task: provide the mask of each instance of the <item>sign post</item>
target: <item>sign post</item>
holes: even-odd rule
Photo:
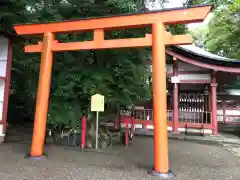
[[[96,142],[95,147],[97,150],[98,148],[98,132],[99,126],[98,128],[99,124],[99,113],[100,112],[96,111],[96,139],[95,137],[96,141],[95,144]]]
[[[99,112],[104,112],[104,96],[99,94],[96,94],[92,96],[91,99],[91,111],[96,112],[96,141],[95,148],[98,149],[98,137],[99,121]]]

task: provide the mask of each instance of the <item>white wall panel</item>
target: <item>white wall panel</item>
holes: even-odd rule
[[[3,124],[0,124],[0,136],[5,136],[5,134],[3,132]]]
[[[1,61],[0,59],[0,77],[6,77],[7,61],[8,60],[3,60]]]
[[[8,42],[9,40],[7,38],[0,36],[0,61],[3,60],[7,60],[8,52]]]
[[[211,78],[210,74],[182,74],[184,75],[181,74],[177,76],[180,78],[178,79],[183,80],[206,80],[210,81],[211,79]]]
[[[226,115],[239,115],[240,117],[240,110],[226,110]]]
[[[0,102],[3,102],[4,98],[4,93],[5,85],[5,81],[4,80],[0,80]]]
[[[0,102],[0,120],[2,120],[3,107],[3,102]]]

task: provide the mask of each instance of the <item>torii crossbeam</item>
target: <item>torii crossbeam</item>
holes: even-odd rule
[[[37,101],[34,124],[34,128],[32,144],[30,154],[31,157],[39,157],[43,155],[48,106],[52,66],[53,52],[64,51],[95,49],[123,48],[152,46],[153,87],[154,127],[154,168],[152,174],[161,177],[170,177],[173,175],[169,172],[168,149],[167,118],[166,97],[166,72],[165,49],[165,45],[192,44],[192,39],[190,35],[182,35],[174,36],[165,31],[165,25],[198,22],[202,22],[211,10],[212,5],[202,5],[186,8],[165,9],[160,11],[152,11],[145,13],[139,13],[97,18],[91,18],[79,20],[41,24],[33,24],[17,25],[14,27],[18,35],[43,35],[43,41],[35,45],[29,45],[25,46],[25,52],[42,52],[41,61],[39,85],[38,86]],[[131,28],[142,28],[144,27],[152,27],[152,34],[147,34],[142,38],[117,39],[107,40],[103,39],[105,30],[113,30]],[[59,33],[66,33],[79,32],[81,31],[94,31],[94,37],[92,41],[61,43],[54,39],[54,34]]]

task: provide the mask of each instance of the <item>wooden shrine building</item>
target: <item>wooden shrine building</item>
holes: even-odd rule
[[[189,131],[198,132],[205,134],[218,134],[218,123],[235,124],[240,123],[240,89],[235,89],[232,85],[238,80],[238,76],[240,72],[240,60],[230,59],[215,55],[204,50],[194,45],[181,45],[171,47],[166,50],[167,74],[167,101],[168,123],[168,130],[176,133]],[[152,101],[136,105],[135,114],[135,128],[153,129],[152,116]],[[122,126],[128,117],[126,114],[122,113],[121,120]]]

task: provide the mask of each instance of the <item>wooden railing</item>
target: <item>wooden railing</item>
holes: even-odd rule
[[[218,122],[226,124],[240,124],[240,108],[228,108],[224,109],[219,109],[217,112],[217,118]]]
[[[211,112],[201,111],[179,111],[179,122],[189,123],[200,124],[210,124],[211,122]]]
[[[226,124],[240,124],[240,111],[239,102],[233,99],[231,100],[219,100],[218,104],[217,117],[218,122]]]
[[[203,124],[210,124],[211,122],[211,112],[197,111],[179,111],[179,122],[186,123]],[[152,120],[153,118],[153,110],[151,109],[143,109],[139,110],[135,110],[135,119],[138,120]],[[168,122],[172,122],[173,115],[173,111],[172,110],[168,110],[167,113]],[[127,111],[127,112],[120,114],[123,115],[130,116],[130,112]]]

